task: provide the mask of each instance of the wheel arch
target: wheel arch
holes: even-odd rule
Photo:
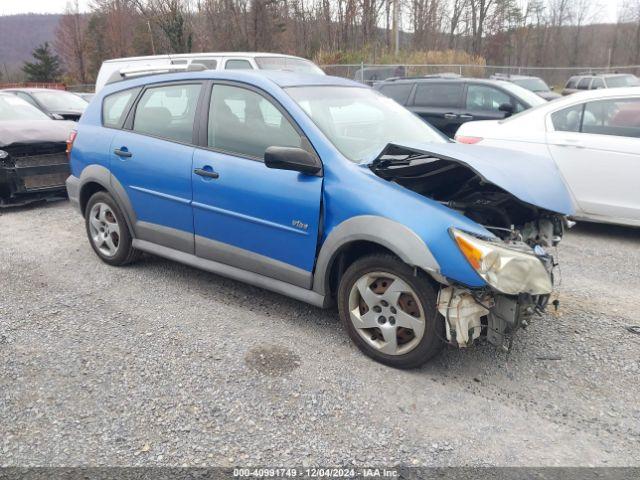
[[[137,219],[125,189],[106,167],[99,165],[90,165],[83,170],[80,176],[80,183],[78,200],[81,213],[84,216],[87,203],[93,194],[99,191],[105,191],[110,194],[124,215],[126,223],[130,233],[135,237],[135,231],[134,227]]]
[[[409,265],[421,269],[437,280],[441,279],[439,265],[422,239],[414,232],[406,226],[384,217],[365,215],[352,218],[341,223],[333,229],[322,245],[318,257],[314,274],[313,289],[320,294],[330,298],[336,287],[341,275],[348,266],[362,256],[372,253],[390,253]]]

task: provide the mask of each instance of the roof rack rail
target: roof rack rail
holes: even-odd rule
[[[207,69],[204,65],[196,63],[189,64],[170,64],[147,66],[124,68],[113,73],[106,82],[106,84],[110,84],[130,78],[158,74],[179,72],[198,71],[203,71]]]

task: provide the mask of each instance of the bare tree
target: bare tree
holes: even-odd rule
[[[55,36],[54,47],[61,57],[63,61],[67,73],[80,83],[84,84],[88,82],[87,69],[88,65],[85,44],[85,33],[87,26],[87,18],[80,13],[78,0],[74,0],[73,3],[69,3],[55,31]]]

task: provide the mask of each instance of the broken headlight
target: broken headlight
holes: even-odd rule
[[[520,293],[528,293],[532,295],[550,294],[552,290],[552,282],[551,277],[540,258],[528,247],[519,250],[481,239],[467,233],[452,228],[451,233],[462,253],[477,273],[492,287],[502,293],[509,295],[516,295]]]

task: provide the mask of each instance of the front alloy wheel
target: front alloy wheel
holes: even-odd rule
[[[349,297],[349,312],[351,321],[360,337],[375,349],[387,355],[403,355],[415,348],[423,337],[425,330],[425,317],[423,309],[417,300],[417,295],[408,284],[395,275],[387,272],[373,272],[364,274],[353,284]]]
[[[444,329],[444,320],[436,309],[436,294],[428,277],[420,271],[417,276],[413,269],[394,256],[385,254],[379,254],[364,257],[356,261],[346,270],[341,279],[338,294],[338,303],[341,319],[351,338],[364,353],[382,363],[399,368],[414,368],[424,363],[440,351],[443,345]]]

